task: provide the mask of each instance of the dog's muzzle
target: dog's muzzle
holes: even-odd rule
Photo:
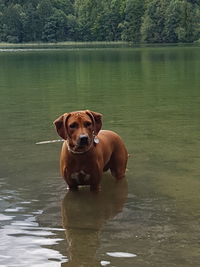
[[[89,144],[89,137],[88,136],[83,134],[84,135],[80,135],[78,143],[79,143],[79,146],[85,146]]]

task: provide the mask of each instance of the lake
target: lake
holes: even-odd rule
[[[86,267],[107,266],[150,266],[155,267],[198,266],[200,261],[200,93],[200,47],[165,46],[161,47],[78,48],[36,49],[0,49],[0,150],[0,266],[82,266]],[[36,145],[37,142],[59,139],[52,123],[61,113],[83,109],[89,109],[103,114],[103,128],[116,131],[124,140],[130,155],[126,177],[121,183],[116,184],[109,173],[105,173],[102,180],[102,191],[97,194],[91,193],[86,187],[76,192],[69,192],[59,173],[59,157],[61,146],[60,142]]]

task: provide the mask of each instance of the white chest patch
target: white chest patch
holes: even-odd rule
[[[82,169],[81,171],[72,173],[71,175],[71,179],[75,180],[77,183],[77,184],[81,184],[87,182],[90,178],[90,174],[85,173]]]

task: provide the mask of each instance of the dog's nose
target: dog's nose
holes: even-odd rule
[[[86,135],[80,135],[79,139],[79,143],[81,146],[89,144],[88,143],[88,136]]]

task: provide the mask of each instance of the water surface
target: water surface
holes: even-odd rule
[[[1,152],[0,157],[0,266],[116,266],[198,266],[200,261],[199,231],[200,215],[199,205],[200,201],[200,135],[200,47],[146,47],[140,48],[75,49],[5,50],[0,51],[0,120],[1,124],[0,139]],[[130,155],[126,179],[117,185],[108,172],[103,176],[102,191],[97,195],[90,193],[87,188],[74,193],[67,191],[66,186],[59,173],[59,156],[61,143],[35,144],[40,141],[59,139],[51,123],[62,113],[82,109],[89,109],[103,113],[104,129],[110,129],[118,132],[124,140]]]

